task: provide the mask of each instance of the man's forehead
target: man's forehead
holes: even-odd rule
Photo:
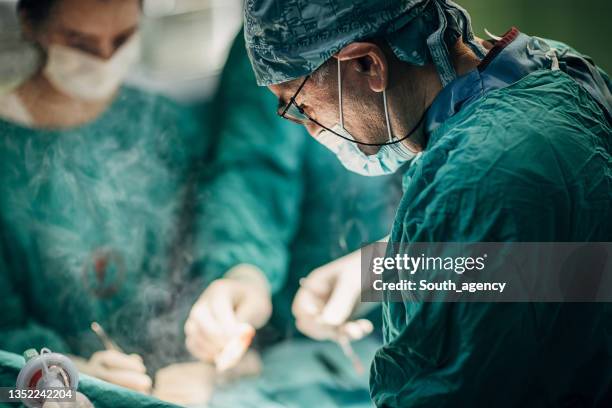
[[[296,79],[278,84],[270,85],[268,87],[274,94],[278,96],[286,94],[291,94],[295,93],[303,81],[303,77]]]
[[[269,84],[268,89],[279,99],[279,106],[288,104],[290,100],[295,94],[304,80],[304,77],[278,84],[270,85]]]

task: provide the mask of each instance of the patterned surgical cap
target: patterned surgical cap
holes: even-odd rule
[[[248,53],[259,85],[264,86],[286,82],[310,74],[345,46],[353,42],[383,37],[400,60],[417,65],[434,62],[444,86],[456,77],[447,45],[452,44],[461,36],[480,58],[484,57],[484,50],[474,39],[469,14],[451,0],[247,0],[245,7],[245,38]]]

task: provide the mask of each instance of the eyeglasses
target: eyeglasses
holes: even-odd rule
[[[279,107],[277,114],[283,118],[291,121],[298,124],[305,125],[309,121],[315,121],[307,115],[302,107],[297,104],[296,99],[299,94],[310,77],[308,74],[305,78],[294,94],[290,99],[288,104],[283,107]]]
[[[297,104],[296,99],[310,77],[310,75],[307,75],[287,104],[288,105],[278,107],[277,114],[281,117],[298,124],[306,126],[307,123],[311,122],[331,133],[349,142],[365,146],[383,146],[397,144],[407,139],[421,127],[427,116],[431,105],[427,107],[414,127],[402,138],[393,138],[391,131],[391,126],[389,120],[386,95],[383,90],[383,100],[389,136],[389,140],[384,143],[370,143],[358,141],[351,137],[339,133],[333,129],[325,126],[309,116],[302,107]],[[338,100],[340,115],[339,125],[344,129],[344,124],[343,120],[341,68],[340,60],[338,60]]]

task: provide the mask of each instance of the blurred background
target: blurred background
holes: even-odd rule
[[[242,0],[145,0],[145,18],[142,25],[143,38],[142,63],[131,75],[130,82],[145,88],[159,91],[186,102],[206,100],[214,90],[232,40],[240,28]],[[568,0],[515,0],[511,2],[503,0],[457,0],[461,5],[470,11],[477,36],[485,36],[484,28],[497,35],[501,35],[513,25],[524,32],[565,42],[590,56],[607,72],[612,72],[612,48],[609,43],[612,38],[612,26],[609,21],[612,14],[612,0],[588,0],[584,1]],[[10,48],[19,34],[15,21],[15,0],[0,0],[0,53]]]
[[[479,36],[485,36],[484,29],[488,29],[493,34],[502,35],[512,26],[516,26],[521,31],[531,35],[558,40],[567,43],[579,51],[592,57],[598,65],[609,73],[612,71],[612,49],[610,42],[612,35],[612,26],[610,22],[612,14],[612,0],[587,0],[583,1],[569,0],[515,0],[511,1],[497,0],[455,0],[470,12],[475,32]]]

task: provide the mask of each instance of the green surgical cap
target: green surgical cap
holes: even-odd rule
[[[247,50],[259,85],[264,86],[286,82],[310,74],[341,49],[352,42],[371,39],[375,37],[384,38],[399,59],[418,66],[434,62],[444,86],[456,77],[447,45],[452,44],[461,36],[480,58],[484,57],[484,50],[474,39],[469,16],[465,10],[450,0],[247,0],[245,7],[245,37]]]

